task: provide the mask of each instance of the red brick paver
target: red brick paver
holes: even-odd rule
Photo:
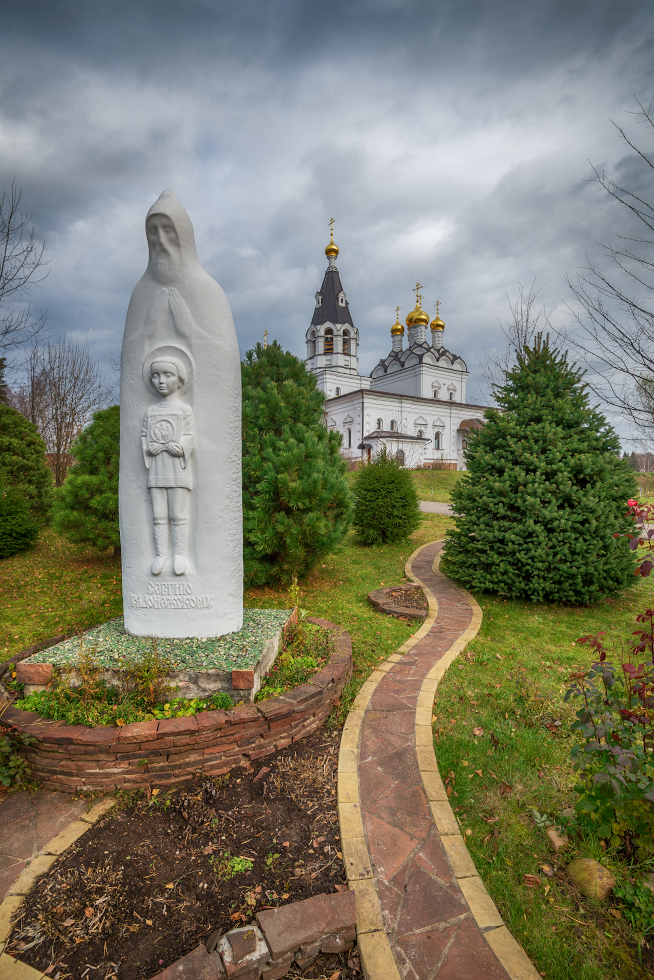
[[[418,695],[424,677],[470,624],[473,612],[461,589],[431,570],[442,543],[425,546],[413,561],[413,572],[436,595],[440,612],[431,630],[387,673],[374,692],[364,716],[359,749],[359,778],[361,811],[387,933],[400,973],[407,980],[507,980],[508,976],[490,948],[474,920],[449,865],[441,840],[434,826],[422,784],[415,752],[414,722]]]

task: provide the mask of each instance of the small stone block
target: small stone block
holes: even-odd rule
[[[120,728],[119,739],[120,742],[133,742],[137,743],[149,741],[156,739],[159,722],[158,720],[147,721],[128,724]]]
[[[247,926],[232,930],[220,939],[217,950],[222,960],[224,968],[228,978],[236,980],[247,980],[251,977],[258,980],[263,965],[270,957],[269,949],[258,926]]]
[[[51,855],[60,855],[79,838],[82,834],[88,830],[90,826],[88,822],[79,819],[74,821],[59,834],[44,846],[43,853]]]
[[[430,801],[429,803],[434,822],[440,835],[456,835],[460,833],[459,826],[455,816],[448,802],[436,801]]]
[[[479,928],[483,930],[504,925],[502,918],[493,901],[479,877],[459,878],[459,885],[466,901]]]
[[[192,717],[185,717],[164,719],[158,723],[158,735],[167,735],[183,733],[189,733],[197,731],[197,723],[194,716]]]
[[[16,664],[17,681],[22,684],[34,684],[47,685],[52,678],[53,670],[52,664],[48,663],[23,663]]]
[[[290,952],[280,959],[271,961],[264,966],[261,976],[263,980],[277,980],[287,974],[291,965],[293,964],[295,958],[293,952]]]
[[[457,879],[476,876],[478,873],[473,860],[467,847],[461,835],[456,833],[455,835],[445,835],[441,836],[441,841],[454,874]]]
[[[252,690],[255,685],[255,675],[253,669],[244,669],[240,670],[232,670],[231,677],[232,688],[235,690]]]
[[[318,942],[307,944],[302,944],[299,949],[295,951],[295,960],[300,969],[304,969],[312,965],[320,951],[320,943]]]
[[[224,975],[203,944],[158,974],[152,980],[222,980]]]
[[[321,952],[325,954],[338,954],[350,949],[353,944],[353,939],[349,939],[345,938],[344,934],[336,934],[323,937],[320,944]]]
[[[365,977],[383,978],[383,980],[402,980],[386,933],[382,931],[369,933],[363,935],[359,934],[357,942]]]
[[[203,732],[215,730],[224,727],[228,718],[227,712],[222,710],[206,711],[198,713],[196,716],[197,727],[199,732]]]

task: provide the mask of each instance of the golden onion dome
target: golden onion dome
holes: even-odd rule
[[[430,324],[432,331],[437,330],[444,330],[445,325],[440,317],[439,313],[440,301],[437,301],[436,306],[436,317],[432,320]]]
[[[339,253],[339,247],[334,243],[333,236],[333,231],[330,236],[330,243],[326,246],[325,250],[325,254],[329,257],[333,256],[337,257]]]
[[[400,323],[399,318],[399,306],[396,311],[396,321],[391,328],[391,336],[404,336],[404,326]]]
[[[407,327],[415,326],[420,324],[427,325],[429,324],[429,317],[427,313],[423,311],[418,300],[415,308],[407,315],[406,320]]]

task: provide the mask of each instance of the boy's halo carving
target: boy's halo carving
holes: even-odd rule
[[[181,397],[192,386],[194,374],[194,361],[186,350],[174,345],[163,345],[155,348],[144,359],[142,372],[144,384],[151,393],[159,397],[160,393],[153,385],[150,378],[150,367],[153,361],[168,357],[174,358],[181,362],[185,369],[185,383],[178,388],[178,393]]]

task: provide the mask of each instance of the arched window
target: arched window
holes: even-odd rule
[[[440,434],[441,433],[437,432],[434,435],[434,449],[438,451],[441,447],[440,442]]]
[[[403,450],[402,449],[398,449],[396,456],[397,461],[402,465],[404,465],[405,459],[405,454]]]
[[[464,439],[462,441],[462,448],[463,450],[467,449],[467,441],[468,440]]]
[[[342,345],[343,354],[350,355],[350,334],[348,330],[343,330],[343,338]]]
[[[420,438],[424,437],[423,436],[423,432],[422,430],[418,430],[417,432],[417,436]]]
[[[433,392],[433,397],[436,399],[440,398],[439,397],[439,389],[435,388]]]
[[[383,420],[379,417],[376,421],[376,429],[379,430],[383,430]]]
[[[351,448],[352,444],[352,430],[348,428],[347,433],[347,442],[348,448]]]
[[[335,390],[335,397],[340,396],[341,392],[341,391],[340,387],[336,387]]]
[[[312,330],[309,339],[309,357],[314,357],[316,350],[316,338],[315,331]]]
[[[452,401],[454,400],[454,393],[455,392],[451,391],[449,393],[449,400]]]
[[[396,421],[395,420],[391,420],[390,425],[390,431],[396,431],[397,427]]]
[[[332,354],[333,350],[334,340],[333,331],[330,327],[325,331],[324,346],[324,354]]]

